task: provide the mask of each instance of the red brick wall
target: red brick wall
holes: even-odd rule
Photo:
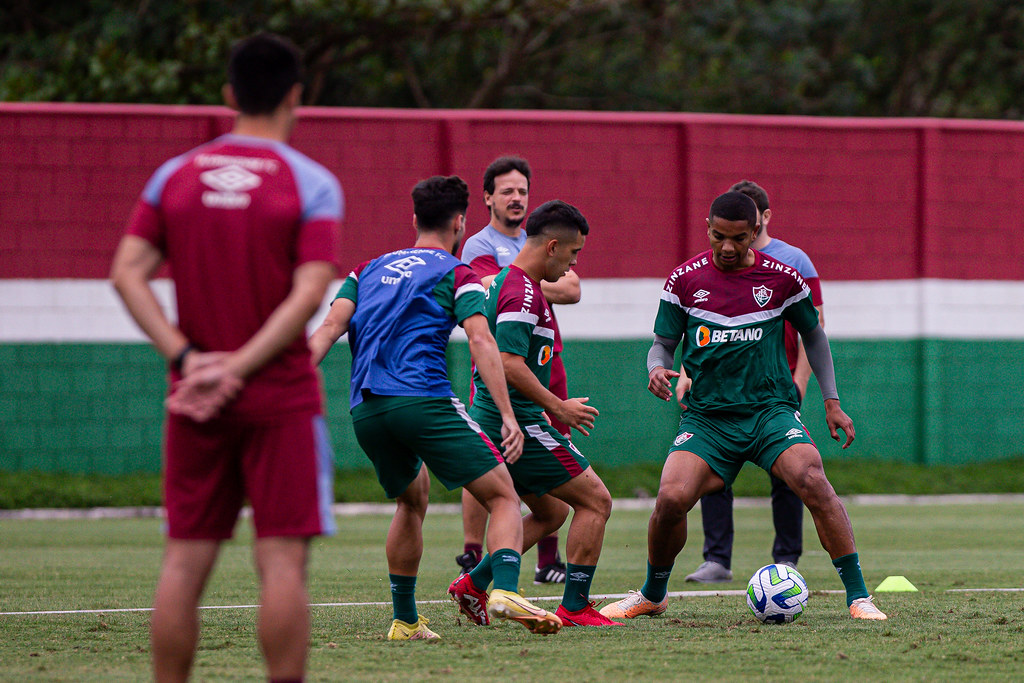
[[[707,247],[703,221],[709,202],[737,179],[755,179],[770,192],[773,211],[772,234],[805,248],[826,280],[935,277],[1024,280],[1024,260],[1016,257],[1012,245],[1022,226],[1020,199],[1024,194],[1024,125],[1014,122],[551,112],[305,109],[292,143],[339,175],[346,194],[345,252],[351,264],[412,242],[410,187],[420,178],[439,173],[462,175],[471,184],[470,234],[487,222],[480,189],[483,168],[497,155],[516,152],[529,159],[534,170],[532,206],[555,197],[581,207],[593,229],[578,269],[584,277],[662,277],[684,257]],[[0,104],[0,278],[104,278],[125,220],[146,179],[161,162],[230,129],[230,112],[219,107]]]

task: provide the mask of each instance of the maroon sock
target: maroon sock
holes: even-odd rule
[[[538,567],[545,567],[554,564],[558,561],[558,536],[553,534],[542,539],[537,543],[538,555]]]
[[[482,545],[477,543],[466,543],[464,546],[464,553],[472,553],[476,561],[478,562],[482,559],[483,550]]]

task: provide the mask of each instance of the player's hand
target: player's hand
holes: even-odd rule
[[[675,392],[676,399],[678,404],[682,410],[687,410],[688,406],[683,402],[686,393],[689,389],[692,383],[691,379],[685,375],[680,374],[676,383]]]
[[[203,365],[197,369],[191,366],[185,378],[175,383],[170,394],[165,401],[165,405],[170,412],[190,418],[198,422],[205,422],[213,417],[238,394],[244,383],[241,379],[229,371],[223,357],[213,362]]]
[[[840,407],[840,403],[838,399],[825,399],[826,421],[830,431],[831,436],[836,442],[840,440],[837,429],[841,429],[844,433],[846,438],[845,442],[841,447],[845,449],[851,445],[855,437],[855,432],[852,420]]]
[[[581,397],[579,398],[571,398],[564,400],[555,412],[555,417],[564,424],[579,431],[586,436],[589,436],[589,429],[593,428],[596,418],[599,414],[598,410],[592,406],[586,405],[590,397]]]
[[[194,372],[204,367],[223,361],[230,353],[222,351],[209,352],[192,351],[186,355],[181,370],[182,377],[185,377]]]
[[[649,379],[648,390],[657,397],[668,402],[672,397],[672,388],[671,379],[681,376],[678,372],[668,369],[659,366],[649,373]]]
[[[504,459],[507,464],[513,464],[518,460],[522,453],[524,442],[524,436],[517,422],[514,418],[509,419],[503,418],[501,430],[503,439],[501,445],[503,450],[502,454]]]

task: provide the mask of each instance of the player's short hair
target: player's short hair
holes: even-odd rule
[[[713,201],[709,213],[709,221],[717,217],[727,221],[745,221],[753,228],[757,223],[757,208],[753,200],[744,193],[733,191],[729,191],[719,196]]]
[[[302,56],[298,48],[289,40],[279,35],[262,32],[237,41],[232,47],[228,65],[228,78],[241,112],[248,115],[265,115],[275,111],[295,84],[302,81]]]
[[[518,171],[526,177],[528,190],[532,174],[529,163],[521,157],[508,155],[500,157],[496,159],[489,165],[485,171],[483,179],[483,190],[488,194],[493,194],[495,189],[495,177],[503,175],[512,171]]]
[[[564,228],[572,231],[576,231],[585,236],[589,231],[589,226],[585,218],[577,208],[561,200],[551,200],[538,207],[531,213],[526,222],[525,231],[527,236],[531,237],[553,229]]]
[[[415,185],[412,192],[417,228],[424,230],[437,230],[443,228],[457,215],[466,213],[469,201],[469,192],[467,184],[459,176],[435,176],[422,180]]]
[[[753,181],[747,180],[742,180],[729,187],[730,191],[734,191],[742,193],[753,199],[758,211],[762,213],[766,210],[770,208],[768,194],[763,188]]]

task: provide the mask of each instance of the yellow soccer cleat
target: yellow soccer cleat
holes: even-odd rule
[[[664,613],[667,609],[667,596],[659,602],[654,602],[646,598],[641,591],[629,590],[626,598],[619,601],[605,606],[600,610],[600,614],[610,619],[630,619],[645,615],[653,617]]]
[[[519,594],[514,592],[497,589],[493,589],[490,594],[487,605],[487,611],[491,619],[499,619],[515,621],[521,624],[532,632],[538,634],[553,634],[558,632],[562,626],[560,618],[554,614],[533,605]]]
[[[435,640],[440,639],[439,635],[431,630],[427,626],[429,620],[420,614],[416,623],[412,624],[407,623],[398,619],[394,619],[387,636],[388,640],[396,641],[407,640]]]
[[[873,603],[873,598],[871,596],[854,600],[850,607],[850,612],[851,618],[869,620],[887,620],[887,615],[880,611]]]

